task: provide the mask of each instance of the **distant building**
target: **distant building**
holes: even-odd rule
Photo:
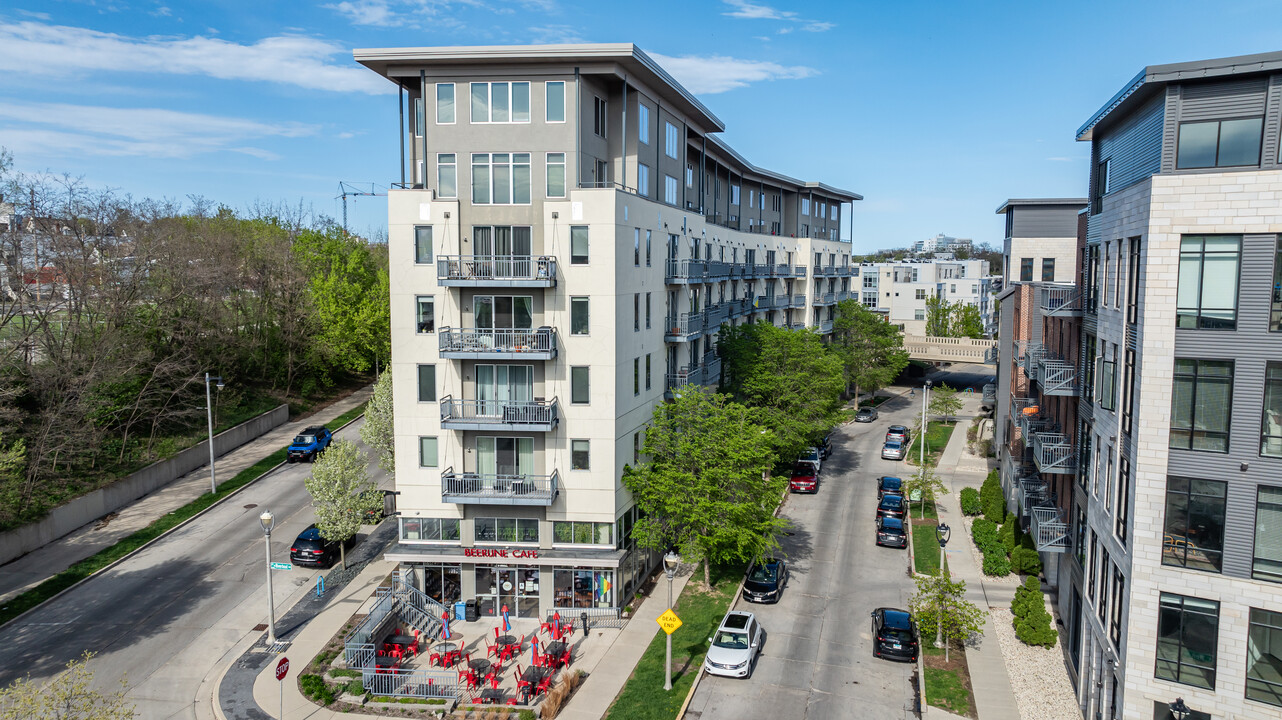
[[[989,326],[992,313],[990,265],[986,260],[945,261],[935,259],[874,263],[862,263],[857,269],[860,275],[855,288],[861,291],[860,299],[867,308],[886,314],[888,321],[898,326],[908,335],[924,335],[926,326],[926,301],[936,296],[949,302],[959,302],[977,307],[985,326]]]
[[[1087,198],[1041,198],[1037,199],[1008,199],[996,210],[997,214],[1006,215],[1006,228],[1003,249],[1003,266],[1005,283],[1025,282],[1073,283],[1075,275],[1077,215],[1088,203]]]
[[[939,234],[932,238],[915,242],[912,247],[913,252],[919,254],[946,252],[953,253],[960,249],[969,250],[973,248],[973,241],[969,239],[951,237]]]

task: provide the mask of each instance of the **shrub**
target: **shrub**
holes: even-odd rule
[[[343,690],[348,694],[356,696],[363,696],[366,692],[361,679],[353,679],[346,683]]]
[[[988,552],[983,554],[983,565],[982,570],[985,575],[999,577],[1003,577],[1011,573],[1011,568],[1010,561],[1004,552],[999,551],[997,552]]]
[[[300,689],[305,696],[323,705],[328,705],[335,701],[334,691],[324,680],[320,675],[312,674],[305,674],[300,677],[299,682]]]
[[[997,526],[986,518],[980,517],[974,520],[972,524],[972,537],[976,546],[981,552],[987,554],[1002,547],[998,539]]]
[[[991,470],[981,486],[980,493],[984,516],[996,524],[1001,524],[1006,516],[1005,498],[1001,486],[998,470]]]
[[[1005,521],[1001,526],[998,535],[1001,544],[1007,554],[1011,553],[1017,545],[1015,537],[1017,522],[1013,516],[1008,515]]]
[[[976,488],[966,487],[960,491],[960,507],[964,515],[971,516],[979,515],[982,510],[982,505],[979,492]]]
[[[1039,553],[1035,550],[1021,545],[1010,554],[1012,568],[1017,572],[1035,577],[1041,573],[1042,569],[1042,564]]]
[[[1013,624],[1018,638],[1027,645],[1047,647],[1053,647],[1057,640],[1059,634],[1052,628],[1052,618],[1045,608],[1043,596],[1038,579],[1030,575],[1016,591],[1011,607],[1014,617]],[[1027,548],[1020,548],[1021,552]]]

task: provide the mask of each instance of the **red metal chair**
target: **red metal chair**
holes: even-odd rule
[[[429,654],[429,665],[438,665],[444,668],[443,656],[438,652],[433,652]]]
[[[491,644],[483,640],[483,642],[486,648],[486,657],[498,657],[501,649],[498,644]]]
[[[524,679],[520,664],[516,664],[516,676],[518,693],[532,684]]]
[[[497,673],[491,673],[486,677],[492,689],[498,689],[498,688],[502,681],[502,679]]]
[[[539,681],[535,691],[536,694],[543,694],[549,691],[553,678],[553,674],[549,674]]]
[[[506,698],[506,705],[512,706],[516,706],[518,704],[518,700],[516,697]]]
[[[560,662],[561,666],[569,666],[572,661],[572,649],[567,645],[565,652],[561,655]]]

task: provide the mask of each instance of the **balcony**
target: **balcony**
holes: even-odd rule
[[[827,265],[822,268],[822,274],[825,276],[830,276],[835,277],[838,273],[838,267],[831,265]]]
[[[997,388],[996,384],[988,383],[983,386],[982,391],[982,402],[986,404],[995,404]]]
[[[556,471],[549,475],[483,475],[475,473],[456,473],[452,467],[442,473],[441,482],[442,502],[457,504],[492,505],[549,506],[557,499],[559,491],[559,477]]]
[[[836,293],[831,292],[823,293],[815,292],[813,295],[813,303],[817,306],[829,306],[836,303]]]
[[[719,385],[721,376],[722,362],[720,357],[714,352],[705,354],[703,368],[703,384],[714,387]]]
[[[1076,471],[1076,454],[1073,446],[1067,435],[1059,432],[1033,432],[1032,437],[1033,458],[1039,472],[1043,473],[1072,474]]]
[[[1036,474],[1019,477],[1017,487],[1021,517],[1029,517],[1032,508],[1042,506],[1053,503],[1051,494],[1045,482]]]
[[[438,285],[448,287],[497,287],[520,288],[555,287],[557,266],[556,258],[529,256],[460,255],[456,256],[437,256]]]
[[[985,350],[984,355],[984,363],[996,365],[998,362],[998,358],[999,352],[998,348],[995,344],[994,346]]]
[[[1037,375],[1040,360],[1045,354],[1045,349],[1042,345],[1030,343],[1026,347],[1024,352],[1020,360],[1020,365],[1029,379],[1034,381],[1037,380]]]
[[[557,398],[548,401],[464,400],[447,396],[440,399],[441,425],[444,429],[463,430],[508,430],[534,432],[548,432],[554,430],[559,422],[559,406]]]
[[[1031,532],[1038,552],[1052,552],[1059,553],[1068,552],[1071,548],[1071,541],[1068,525],[1061,510],[1056,505],[1036,507],[1031,509]]]
[[[803,265],[793,266],[793,276],[797,278],[805,278],[807,275],[807,268]]]
[[[789,307],[794,308],[804,308],[806,303],[806,296],[803,294],[792,294]]]
[[[557,357],[557,334],[555,328],[545,327],[534,329],[457,329],[445,327],[438,330],[439,350],[441,357],[455,359],[514,360],[522,359],[551,360]]]
[[[833,332],[833,320],[823,320],[819,322],[818,331],[822,334],[829,334]]]
[[[665,328],[665,340],[672,342],[687,342],[696,338],[702,334],[705,326],[705,316],[703,312],[686,312],[676,316],[667,316]]]
[[[699,387],[719,384],[721,368],[720,358],[716,357],[715,362],[691,368],[683,367],[677,372],[665,374],[665,399],[673,399],[680,388],[687,386],[694,386]]]
[[[706,270],[705,281],[710,282],[728,279],[731,275],[730,270],[730,264],[723,261],[716,261],[710,260],[706,262]]]
[[[701,260],[690,260],[666,259],[665,280],[666,284],[701,284],[706,282],[708,271],[708,263]]]
[[[1078,317],[1082,316],[1081,291],[1075,286],[1042,286],[1040,290],[1040,308],[1043,315],[1057,317]]]
[[[751,266],[750,265],[752,271],[751,276],[757,278],[767,278],[772,277],[772,273],[773,269],[772,266],[764,264],[756,264]]]
[[[740,299],[728,301],[727,304],[729,308],[730,317],[734,318],[743,316],[751,312],[752,306],[751,301],[747,298],[740,298]]]
[[[1077,381],[1077,367],[1046,350],[1039,359],[1038,380],[1041,386],[1043,395],[1070,397],[1080,396],[1081,389]]]

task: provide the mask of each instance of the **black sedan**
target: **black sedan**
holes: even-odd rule
[[[778,602],[783,589],[787,582],[788,570],[786,561],[775,558],[769,558],[754,564],[744,584],[742,595],[744,599],[750,602]]]
[[[887,494],[882,497],[877,509],[877,519],[887,517],[902,519],[906,516],[906,504],[902,495],[898,494]]]
[[[293,564],[326,568],[332,567],[338,560],[340,556],[340,546],[338,542],[324,539],[317,527],[313,523],[296,538],[290,549],[290,559]]]
[[[891,517],[883,517],[877,519],[876,530],[876,545],[888,547],[907,548],[907,538],[902,519]]]
[[[878,479],[878,495],[879,501],[886,493],[898,494],[902,494],[902,478],[891,476],[883,476]]]
[[[916,662],[919,649],[919,633],[915,622],[907,611],[893,608],[878,608],[872,612],[872,632],[874,639],[874,657],[893,659]]]

